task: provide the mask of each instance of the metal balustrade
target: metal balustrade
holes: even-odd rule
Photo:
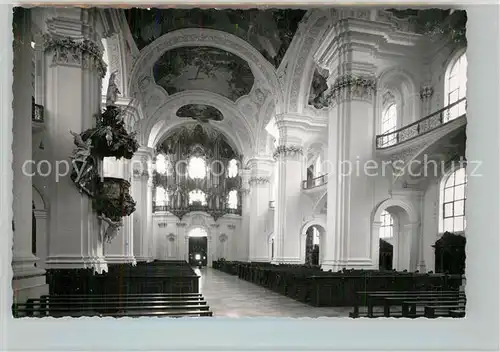
[[[323,185],[327,183],[328,179],[328,174],[324,174],[312,179],[304,180],[302,186],[303,189],[312,189]]]
[[[212,213],[216,213],[221,216],[228,214],[241,215],[241,208],[239,205],[236,209],[230,208],[215,209],[207,206],[196,204],[189,205],[188,207],[175,207],[168,205],[156,205],[153,201],[153,213],[160,212],[170,212],[176,215],[182,213],[186,214],[190,212],[198,211],[205,212],[210,214]]]
[[[37,122],[44,122],[44,108],[43,106],[38,104],[32,103],[32,121]]]
[[[466,98],[462,98],[454,103],[447,106],[413,123],[391,132],[376,136],[376,149],[385,149],[413,139],[428,133],[466,114]]]

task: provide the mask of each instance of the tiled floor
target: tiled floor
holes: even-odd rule
[[[246,281],[240,279],[236,276],[229,275],[211,268],[204,268],[200,270],[196,269],[197,273],[201,275],[200,282],[201,291],[215,316],[238,317],[346,317],[353,307],[313,307],[294,300]]]

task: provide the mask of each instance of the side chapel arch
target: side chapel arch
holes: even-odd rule
[[[385,210],[392,216],[396,223],[396,227],[394,230],[394,252],[393,267],[399,270],[411,270],[417,263],[415,255],[419,251],[416,251],[418,244],[418,231],[419,219],[418,214],[413,206],[404,200],[391,198],[385,200],[377,205],[373,213],[371,220],[371,245],[372,261],[374,269],[378,269],[379,265],[379,261],[380,219],[383,211]]]
[[[234,35],[221,31],[209,29],[189,28],[173,31],[165,34],[143,49],[142,50],[132,69],[129,89],[130,93],[138,90],[137,85],[139,81],[148,76],[152,77],[152,72],[154,64],[161,56],[165,52],[179,47],[196,46],[207,46],[217,48],[231,53],[243,59],[249,64],[256,81],[262,81],[271,88],[272,92],[278,107],[282,105],[283,97],[274,67],[250,44]]]

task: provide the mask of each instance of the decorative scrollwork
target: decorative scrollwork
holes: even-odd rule
[[[164,228],[168,226],[168,223],[166,222],[159,222],[158,225],[159,228]]]
[[[270,181],[268,177],[251,177],[248,182],[250,187],[252,187],[256,185],[264,185],[269,183]]]
[[[233,230],[236,228],[236,225],[232,224],[228,224],[227,227],[228,229]]]
[[[303,149],[301,146],[289,145],[288,146],[284,145],[279,145],[281,146],[278,146],[273,154],[274,159],[276,159],[281,156],[286,158],[289,157],[293,157],[304,154],[303,153]]]
[[[423,86],[420,90],[420,97],[422,100],[426,100],[432,97],[433,96],[434,90],[432,86]]]
[[[98,72],[100,77],[104,79],[107,70],[106,65],[102,58],[103,52],[96,43],[88,39],[79,40],[75,40],[71,38],[55,38],[45,33],[44,38],[44,48],[45,52],[53,52],[53,64],[58,65],[78,66],[87,69],[96,69]]]

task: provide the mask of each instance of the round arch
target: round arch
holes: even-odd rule
[[[219,123],[210,125],[222,132],[239,152],[243,154],[245,149],[243,141],[246,141],[250,148],[253,144],[253,133],[245,118],[237,108],[235,104],[226,98],[214,93],[203,91],[184,91],[168,97],[165,103],[149,118],[141,122],[139,130],[139,136],[142,143],[150,147],[154,147],[165,134],[173,128],[191,122],[190,120],[170,119],[169,115],[174,115],[177,109],[187,104],[202,104],[211,106],[221,111],[225,119]],[[235,125],[241,126],[242,123],[244,125],[239,129],[235,129]],[[230,128],[229,123],[234,128]],[[231,133],[232,130],[236,130],[235,132]]]
[[[305,15],[305,19],[302,25],[295,37],[300,38],[300,42],[296,45],[296,55],[289,61],[287,69],[289,73],[286,78],[285,94],[285,108],[287,112],[302,112],[307,103],[311,83],[316,65],[314,58],[315,53],[320,47],[325,34],[332,24],[331,17],[331,11],[322,10],[311,10],[311,12]],[[298,37],[299,31],[302,35]]]
[[[319,246],[320,250],[319,251],[319,265],[323,264],[322,263],[322,257],[323,257],[326,239],[326,216],[322,215],[323,216],[318,216],[308,221],[301,227],[300,244],[300,262],[305,264],[306,256],[306,252],[307,230],[311,227],[316,227],[319,233],[319,237],[320,241]],[[321,250],[323,247],[323,251]]]
[[[32,198],[35,208],[35,210],[41,210],[46,211],[48,207],[45,198],[35,185],[32,185]]]
[[[32,200],[34,208],[33,211],[33,232],[34,248],[36,256],[38,259],[36,265],[39,268],[45,268],[45,264],[48,254],[48,224],[47,220],[48,212],[48,203],[43,195],[36,186],[32,185]]]
[[[388,91],[393,95],[394,99],[390,99],[396,104],[398,117],[397,128],[399,128],[421,118],[420,113],[420,92],[415,83],[416,81],[413,74],[399,66],[387,68],[378,75],[377,82],[378,82],[377,95],[377,103],[374,105],[379,107],[375,113],[376,118],[375,125],[376,131],[380,133],[380,124],[382,117],[383,111],[386,106],[384,106],[385,95]],[[402,120],[406,116],[410,117],[411,120]]]
[[[394,248],[394,261],[397,270],[409,270],[416,269],[418,249],[418,240],[419,222],[418,215],[414,207],[409,203],[401,199],[389,198],[378,204],[374,210],[371,219],[371,246],[372,262],[375,270],[379,268],[379,239],[380,241],[379,230],[381,224],[379,220],[384,210],[389,212],[395,221],[396,231],[391,243]]]
[[[218,30],[208,29],[188,28],[174,31],[165,34],[140,51],[140,55],[136,61],[132,69],[129,90],[131,92],[137,91],[133,85],[138,83],[143,76],[151,76],[154,64],[165,52],[179,47],[194,46],[208,46],[217,48],[231,53],[245,60],[249,65],[254,75],[256,81],[262,81],[272,89],[272,93],[275,97],[279,107],[283,99],[275,68],[264,58],[260,52],[244,40],[232,34]]]
[[[452,51],[450,55],[448,57],[444,64],[445,69],[446,68],[444,76],[444,81],[441,88],[443,89],[443,106],[444,106],[448,105],[447,98],[447,93],[449,90],[448,84],[449,82],[448,76],[449,77],[452,69],[455,64],[461,57],[465,55],[466,57],[466,49],[465,47],[461,47]]]

